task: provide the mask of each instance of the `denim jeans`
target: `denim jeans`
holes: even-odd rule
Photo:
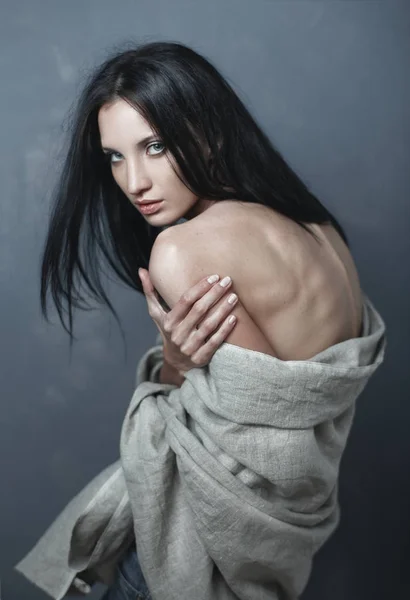
[[[151,600],[151,596],[141,570],[138,559],[135,544],[133,544],[118,565],[116,571],[116,577],[115,581],[108,589],[103,596],[101,600]]]

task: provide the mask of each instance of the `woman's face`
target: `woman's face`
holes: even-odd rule
[[[183,184],[172,167],[166,155],[166,150],[160,139],[154,133],[147,122],[138,111],[121,98],[112,103],[104,105],[99,111],[98,120],[102,149],[110,158],[112,173],[116,182],[130,201],[139,210],[139,203],[148,201],[161,200],[156,213],[143,215],[152,225],[160,227],[171,224],[182,218],[190,218],[205,209],[206,205]]]

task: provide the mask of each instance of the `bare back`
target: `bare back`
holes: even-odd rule
[[[231,253],[229,261],[229,271],[242,304],[271,347],[274,355],[283,360],[306,360],[330,346],[351,338],[360,337],[362,322],[362,296],[358,274],[350,251],[336,230],[330,225],[309,224],[320,240],[320,244],[307,232],[291,220],[264,206],[233,201],[224,201],[216,203],[196,218],[182,225],[188,227],[205,220],[211,226],[216,236],[234,235],[234,244],[238,243],[238,252]]]

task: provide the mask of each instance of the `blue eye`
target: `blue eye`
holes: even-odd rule
[[[150,152],[151,148],[157,149],[152,152],[147,153],[151,156],[155,156],[160,154],[164,152],[165,148],[164,144],[160,142],[156,142],[151,144],[146,148]],[[119,162],[124,158],[120,153],[113,151],[107,151],[103,152],[108,159],[110,164],[114,164]]]
[[[116,152],[112,151],[104,151],[105,158],[107,159],[110,164],[116,163],[123,159],[122,155]]]
[[[110,152],[109,155],[111,164],[112,163],[118,162],[121,160],[122,156],[121,154],[114,152]],[[118,158],[119,157],[121,158]]]
[[[158,152],[154,152],[153,156],[154,155],[160,154],[164,151],[165,147],[164,144],[163,144],[159,142],[156,142],[148,146],[148,150],[156,146],[158,147],[159,145],[161,148]]]

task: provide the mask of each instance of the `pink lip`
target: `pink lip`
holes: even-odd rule
[[[139,211],[143,214],[152,214],[157,212],[161,208],[162,204],[163,201],[155,201],[157,202],[147,203],[136,205]]]

